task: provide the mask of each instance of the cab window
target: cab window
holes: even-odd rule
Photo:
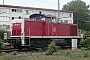
[[[40,15],[40,20],[45,21],[45,17],[41,16]]]
[[[52,22],[55,23],[56,23],[56,19],[54,18],[52,18]]]
[[[48,21],[49,23],[52,22],[50,17],[49,19],[48,17]]]
[[[31,20],[36,20],[36,17],[32,17]]]

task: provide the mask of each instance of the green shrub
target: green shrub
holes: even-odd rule
[[[83,47],[80,48],[82,49],[80,50],[85,51],[85,48]]]
[[[84,58],[89,57],[89,53],[85,51],[84,50],[83,55]]]
[[[66,51],[65,57],[69,57],[72,58],[73,57],[73,53],[72,52],[68,50],[69,51]]]
[[[1,56],[5,56],[5,52],[1,52]]]
[[[17,52],[15,51],[12,52],[13,55],[17,55]]]
[[[51,55],[55,52],[57,52],[58,48],[53,40],[50,45],[49,44],[48,48],[46,52],[46,55]]]
[[[5,58],[5,52],[1,52],[0,57],[1,55],[1,60],[4,60]]]
[[[90,38],[88,38],[80,42],[83,46],[83,49],[86,50],[90,50]]]

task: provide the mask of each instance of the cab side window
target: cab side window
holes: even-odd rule
[[[41,16],[40,15],[40,20],[45,21],[45,17]]]
[[[52,22],[50,17],[49,19],[48,17],[48,22],[51,23]]]
[[[54,18],[52,18],[52,23],[56,23],[56,19]]]
[[[32,17],[31,20],[36,20],[37,17]]]

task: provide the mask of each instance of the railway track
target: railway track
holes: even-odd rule
[[[21,53],[32,52],[36,52],[40,50],[41,49],[35,49],[31,50],[23,49],[21,50],[13,48],[15,47],[9,46],[8,46],[4,47],[4,48],[0,50],[0,52],[10,53],[14,51],[18,51],[16,52]],[[67,48],[63,50],[69,49]]]
[[[1,52],[9,53],[15,51],[20,51],[17,49],[15,49],[11,46],[7,46],[2,49],[0,51]]]
[[[6,46],[6,47],[0,50],[0,54],[1,52],[10,53],[14,51],[17,51],[19,53],[25,53],[29,52],[38,51],[38,49],[33,50],[21,49],[23,50],[16,49],[11,46]]]

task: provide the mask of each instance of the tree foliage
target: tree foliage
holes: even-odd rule
[[[90,23],[86,21],[90,21],[89,19],[90,19],[89,11],[90,13],[89,9],[88,11],[89,5],[86,5],[86,3],[80,0],[73,0],[69,2],[63,6],[62,10],[65,10],[74,11],[73,14],[73,19],[75,24],[78,24],[79,28],[85,30],[89,30],[89,25]]]
[[[0,42],[3,42],[4,40],[4,33],[7,33],[7,38],[11,37],[10,36],[10,31],[8,31],[0,30]]]
[[[0,30],[0,41],[1,43],[4,39],[4,31],[2,30]]]

